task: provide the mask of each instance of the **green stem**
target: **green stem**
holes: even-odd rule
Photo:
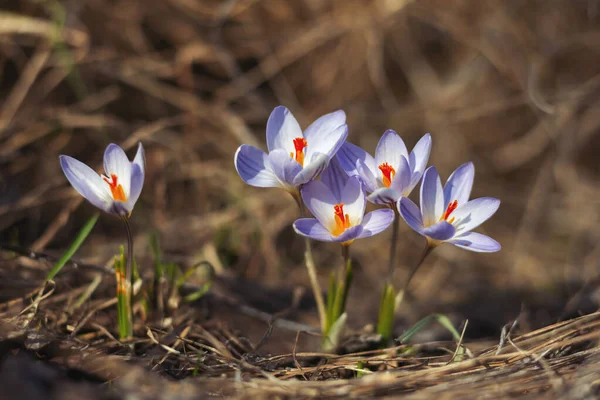
[[[305,254],[304,252],[305,263],[308,273],[313,293],[317,307],[321,326],[321,331],[325,332],[327,324],[327,321],[325,305],[321,289],[318,280],[316,269],[314,262],[310,240],[309,238],[305,237]],[[298,205],[301,217],[304,219],[305,215],[304,205],[299,194],[297,193],[292,194]]]
[[[133,335],[133,326],[132,303],[132,280],[133,270],[132,266],[133,260],[133,238],[128,218],[122,218],[125,226],[127,237],[127,255],[126,264],[124,285],[122,288],[125,292],[125,315],[122,317],[126,327],[125,334],[126,332],[126,338],[131,338]]]
[[[389,284],[393,284],[394,275],[395,267],[396,250],[399,230],[400,215],[396,207],[392,206],[395,216],[392,229],[392,236],[390,246],[388,269],[387,281]]]

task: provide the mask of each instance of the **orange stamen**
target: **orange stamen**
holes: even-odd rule
[[[339,236],[341,234],[350,227],[350,222],[349,215],[344,213],[343,206],[345,204],[342,203],[334,205],[334,213],[335,225],[332,230],[332,234],[335,236]]]
[[[121,184],[118,184],[118,178],[115,174],[111,174],[111,180],[107,177],[102,177],[103,179],[109,186],[114,200],[119,201],[126,202],[127,198],[124,192],[124,190]]]
[[[455,201],[450,202],[446,210],[443,215],[440,219],[440,221],[445,220],[450,223],[451,223],[456,219],[452,217],[449,221],[448,219],[452,212],[458,207],[458,203],[457,200],[453,200]]]
[[[386,162],[380,164],[378,168],[381,170],[383,177],[383,182],[384,186],[389,188],[393,179],[395,175],[395,169]]]
[[[298,138],[293,139],[293,143],[295,148],[295,156],[294,153],[290,153],[290,157],[296,160],[299,164],[303,166],[304,160],[304,150],[307,146],[307,141],[303,138],[300,137]]]

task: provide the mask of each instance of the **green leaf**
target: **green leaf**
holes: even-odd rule
[[[408,342],[412,337],[433,322],[437,322],[449,331],[452,335],[455,340],[459,341],[461,336],[447,316],[442,314],[433,314],[426,317],[419,321],[412,327],[402,335],[400,337],[398,340],[402,343]]]
[[[382,345],[386,346],[392,336],[395,310],[395,290],[391,284],[387,283],[384,287],[381,300],[378,319],[377,330],[378,334],[382,335]]]
[[[331,326],[329,334],[324,338],[323,349],[325,351],[331,351],[335,349],[339,345],[339,341],[343,334],[346,326],[347,318],[347,313],[342,313],[338,319]]]
[[[92,230],[96,223],[99,217],[97,212],[93,217],[89,219],[77,235],[75,239],[69,248],[57,262],[53,267],[46,277],[46,280],[49,281],[53,279],[60,271],[64,266],[71,258],[83,243]]]

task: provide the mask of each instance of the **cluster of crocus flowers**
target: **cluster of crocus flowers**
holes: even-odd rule
[[[60,164],[66,177],[76,191],[96,207],[110,214],[125,218],[129,217],[141,193],[144,181],[145,171],[145,161],[144,150],[140,142],[134,161],[130,162],[122,148],[115,144],[110,144],[106,149],[104,155],[104,164],[105,176],[97,173],[87,165],[69,156],[63,155],[59,156]]]

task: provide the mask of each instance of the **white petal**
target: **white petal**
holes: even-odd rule
[[[356,169],[358,162],[364,164],[365,168],[369,169],[371,174],[374,176],[379,172],[373,157],[360,147],[348,142],[345,142],[337,153],[341,165],[349,175],[356,175],[360,173]]]
[[[322,116],[313,122],[304,132],[305,139],[309,142],[320,141],[338,128],[346,123],[346,115],[343,110],[339,110]]]
[[[350,177],[348,175],[345,170],[341,167],[337,156],[334,156],[330,161],[328,166],[321,174],[321,180],[332,192],[337,199],[341,202],[342,194],[343,190],[347,183]]]
[[[491,217],[498,209],[500,204],[500,200],[493,198],[480,198],[469,201],[463,205],[458,207],[450,216],[450,218],[456,218],[452,223],[457,229],[457,234],[470,231],[476,228]]]
[[[371,193],[367,196],[367,200],[375,204],[384,205],[393,204],[401,197],[401,193],[398,192],[391,188],[382,187],[377,189]]]
[[[98,174],[85,164],[69,156],[61,155],[59,158],[61,166],[65,175],[75,190],[92,204],[103,211],[111,213],[111,209],[113,201],[108,185]]]
[[[366,214],[362,222],[363,230],[359,238],[363,238],[367,237],[372,236],[381,232],[388,228],[394,220],[396,214],[390,209],[379,209]]]
[[[278,106],[272,112],[267,122],[266,131],[267,145],[269,152],[270,152],[276,149],[284,149],[286,152],[295,154],[295,149],[293,140],[297,138],[303,138],[302,131],[297,121],[291,112],[286,107]]]
[[[427,133],[419,140],[409,155],[409,162],[411,173],[410,192],[415,187],[420,180],[426,168],[429,158],[432,144],[431,135]]]
[[[334,208],[338,201],[328,187],[327,188],[323,182],[313,180],[304,185],[301,190],[301,195],[304,203],[309,210],[323,226],[329,229],[335,225]]]
[[[425,171],[421,187],[421,194],[420,198],[421,202],[421,211],[423,218],[424,227],[428,227],[438,222],[444,213],[444,196],[440,178],[435,167],[430,167]]]
[[[399,199],[397,204],[397,208],[400,214],[407,224],[414,230],[419,234],[423,234],[424,229],[422,217],[421,212],[417,206],[409,199],[405,197]]]
[[[452,239],[447,242],[467,250],[475,252],[496,252],[500,250],[501,246],[498,242],[491,238],[485,235],[474,232],[468,232]]]
[[[271,169],[281,183],[294,187],[293,182],[295,178],[302,169],[301,165],[289,156],[284,149],[275,149],[268,154],[268,158]]]
[[[401,156],[399,164],[391,183],[390,188],[394,189],[397,192],[404,196],[409,196],[410,192],[411,173],[409,164],[406,158],[402,157]],[[394,202],[398,199],[396,198]]]
[[[342,191],[342,196],[341,201],[344,205],[344,213],[348,215],[352,226],[355,226],[361,224],[364,215],[366,204],[366,200],[362,185],[358,177],[350,177],[346,185]]]
[[[104,167],[107,177],[111,178],[113,174],[117,176],[117,183],[121,185],[126,198],[129,198],[131,185],[131,163],[122,148],[112,142],[107,147],[104,154]]]
[[[298,173],[294,179],[293,184],[297,186],[307,183],[315,178],[327,167],[330,157],[325,154],[320,153],[318,154],[314,154],[309,163],[305,163],[304,168]]]
[[[259,187],[285,187],[277,178],[270,168],[270,166],[267,155],[262,151],[250,145],[243,145],[238,148],[234,157],[235,168],[243,181],[252,186]]]
[[[348,126],[344,124],[331,131],[322,131],[313,134],[309,141],[307,137],[306,159],[313,161],[315,155],[322,154],[326,154],[330,160],[335,155],[342,146],[346,139],[348,134]]]
[[[455,170],[448,179],[444,187],[444,192],[445,208],[452,201],[457,200],[459,206],[465,204],[469,199],[473,183],[475,170],[473,163],[469,162],[462,165]]]
[[[401,157],[408,159],[409,155],[405,144],[398,134],[392,130],[387,130],[381,138],[376,148],[375,157],[376,165],[379,166],[384,163],[387,163],[397,171],[400,163]]]

